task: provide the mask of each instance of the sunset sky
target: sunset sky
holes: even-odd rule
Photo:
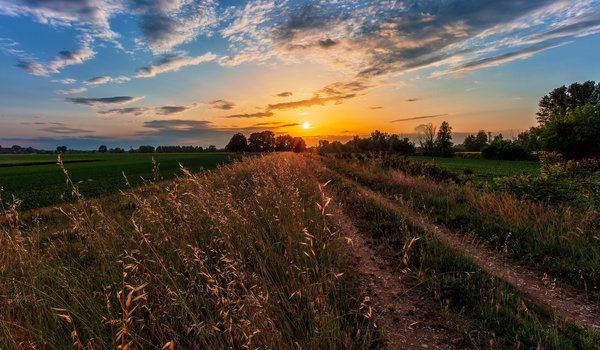
[[[540,97],[559,85],[600,79],[600,1],[485,0],[389,1],[332,0],[322,1],[100,0],[0,0],[0,145],[7,148],[14,144],[50,149],[59,144],[74,148],[94,149],[103,143],[110,147],[180,144],[223,147],[234,132],[248,133],[266,129],[305,137],[311,145],[320,138],[339,138],[366,134],[375,129],[412,136],[423,123],[449,121],[460,142],[464,133],[485,129],[510,136],[535,124],[535,114]]]

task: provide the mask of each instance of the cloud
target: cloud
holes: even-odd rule
[[[495,56],[487,57],[483,59],[472,61],[439,73],[437,74],[454,73],[462,73],[480,68],[496,66],[513,60],[526,58],[531,56],[538,52],[551,48],[554,48],[563,44],[551,43],[544,43],[546,44],[535,45],[527,47],[514,51]]]
[[[107,76],[99,76],[92,78],[85,81],[84,84],[89,85],[99,85],[108,83],[111,79],[111,77]]]
[[[234,108],[235,104],[233,101],[232,101],[220,99],[219,100],[215,100],[208,102],[212,109],[230,110]]]
[[[271,104],[268,105],[268,110],[278,110],[293,109],[318,105],[322,106],[329,102],[343,103],[342,101],[353,98],[357,96],[356,94],[348,94],[344,95],[340,95],[329,97],[323,97],[315,96],[309,99],[281,103]]]
[[[93,130],[89,130],[77,128],[73,128],[65,126],[54,126],[52,127],[42,128],[41,131],[44,131],[57,134],[65,134],[63,135],[70,134],[91,133],[95,132]]]
[[[273,113],[269,111],[264,111],[266,112],[261,112],[246,114],[237,114],[224,116],[221,118],[259,118],[270,117],[274,115]]]
[[[216,55],[209,52],[199,56],[190,56],[184,52],[180,51],[171,54],[167,54],[158,60],[152,63],[151,65],[140,68],[136,70],[136,77],[153,77],[158,74],[173,71],[177,71],[184,66],[197,65],[203,62],[208,62],[215,59]]]
[[[97,113],[102,114],[132,114],[138,116],[143,114],[151,110],[150,108],[144,107],[128,107],[126,108],[121,108],[111,109],[107,110],[97,111]]]
[[[420,98],[408,98],[410,99],[406,99],[405,102],[415,102],[420,100]]]
[[[117,97],[93,98],[82,98],[84,97],[76,98],[66,98],[65,101],[70,103],[91,106],[98,106],[105,105],[116,104],[120,105],[127,104],[140,100],[144,98],[144,96],[115,96]]]
[[[288,91],[284,91],[286,92],[282,92],[275,95],[277,97],[288,97],[292,96],[293,93]]]
[[[107,76],[97,76],[84,81],[84,84],[89,85],[100,85],[105,84],[111,82],[120,83],[131,80],[129,77],[120,75],[122,76],[113,77]]]
[[[194,103],[190,105],[184,106],[164,106],[151,108],[149,107],[137,107],[117,108],[105,110],[97,111],[97,113],[102,114],[108,115],[113,114],[132,114],[137,116],[147,114],[154,113],[158,115],[169,115],[178,114],[197,107],[198,105]]]
[[[83,92],[87,91],[87,88],[83,87],[79,87],[81,88],[64,89],[60,89],[55,91],[56,93],[66,95],[83,93]]]
[[[67,85],[76,83],[78,81],[75,79],[70,78],[66,78],[64,79],[52,80],[52,82],[59,83]]]
[[[0,14],[12,16],[19,16],[28,15],[33,17],[40,23],[53,26],[74,27],[104,39],[113,39],[118,36],[110,29],[109,18],[114,14],[118,13],[122,9],[118,1],[79,0],[77,1],[68,0],[0,0]]]
[[[157,114],[162,115],[169,115],[181,113],[186,111],[197,107],[197,104],[191,104],[193,105],[183,106],[168,106],[156,107],[155,110]]]
[[[393,123],[407,121],[413,120],[428,119],[436,118],[444,116],[448,116],[450,114],[444,113],[446,114],[442,114],[428,115],[418,116],[406,118],[398,119],[389,122]]]
[[[203,33],[209,34],[209,30],[218,23],[216,6],[218,2],[210,0],[198,0],[194,1],[184,0],[161,0],[157,1],[139,0],[131,0],[131,10],[137,17],[142,36],[138,41],[147,45],[153,53],[164,53],[181,44],[189,42],[196,38],[198,34]]]
[[[369,109],[376,110],[383,109],[383,107],[381,106],[372,106],[370,107],[369,108]]]
[[[365,79],[359,79],[355,80],[336,82],[328,85],[316,91],[311,98],[307,99],[281,103],[269,104],[266,111],[292,109],[315,106],[316,105],[324,105],[330,102],[340,104],[347,100],[357,97],[359,93],[371,87],[371,86]]]
[[[93,39],[88,35],[84,35],[82,38],[80,47],[74,50],[68,50],[60,51],[57,56],[45,63],[41,63],[32,58],[21,57],[16,65],[33,75],[40,76],[48,76],[51,74],[59,73],[65,66],[81,64],[95,56],[95,53],[90,46]]]

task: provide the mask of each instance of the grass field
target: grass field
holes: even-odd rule
[[[366,349],[377,348],[377,331],[358,288],[356,276],[350,269],[342,240],[325,224],[327,201],[300,155],[270,155],[263,157],[252,157],[204,174],[189,174],[175,181],[151,183],[136,190],[65,206],[64,212],[43,212],[38,215],[65,216],[69,221],[58,228],[48,216],[44,222],[49,226],[20,221],[18,216],[8,211],[0,225],[0,349]]]
[[[435,164],[447,167],[451,171],[457,174],[462,174],[465,169],[469,168],[473,170],[475,178],[482,181],[491,181],[494,177],[498,177],[519,175],[525,172],[534,175],[540,175],[540,166],[539,162],[531,161],[517,161],[497,160],[475,159],[453,158],[415,156],[410,159],[435,162]]]
[[[125,176],[132,187],[142,183],[144,179],[153,179],[155,175],[152,157],[158,165],[159,173],[161,178],[168,179],[182,174],[179,163],[192,172],[196,172],[202,169],[211,169],[230,160],[227,153],[169,154],[97,154],[67,154],[63,156],[63,162],[73,182],[77,184],[83,196],[92,197],[113,193],[127,187]],[[57,204],[72,199],[71,192],[66,185],[65,177],[61,169],[56,163],[56,155],[0,155],[0,187],[4,190],[1,194],[3,202],[11,201],[13,195],[22,202],[20,209],[23,210]]]

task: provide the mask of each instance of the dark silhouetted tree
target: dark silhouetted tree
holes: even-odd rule
[[[154,153],[155,149],[153,146],[147,145],[143,145],[138,148],[138,152],[143,153]]]
[[[304,152],[306,149],[306,143],[303,138],[299,137],[294,137],[292,140],[291,146],[291,150],[294,152],[299,153]]]
[[[452,156],[453,152],[452,132],[452,128],[448,122],[444,121],[440,126],[435,141],[435,152],[439,155],[444,157],[448,157]]]
[[[246,136],[241,133],[237,133],[232,136],[232,137],[227,145],[226,144],[225,150],[229,152],[243,152],[248,151],[248,142]]]
[[[216,146],[214,145],[209,145],[207,149],[207,152],[216,152],[217,150]]]
[[[401,139],[398,135],[394,134],[389,137],[389,149],[391,152],[409,155],[413,155],[416,150],[415,144],[407,138]]]
[[[102,153],[106,153],[108,149],[106,145],[101,145],[98,149],[99,152]]]
[[[276,137],[275,142],[275,150],[280,152],[285,151],[292,151],[294,138],[292,136],[285,134],[287,135],[281,135]]]
[[[488,134],[484,130],[480,130],[476,135],[468,135],[465,139],[463,143],[466,151],[473,152],[478,152],[482,150],[486,146],[488,142]]]
[[[271,131],[265,131],[261,132],[252,133],[248,139],[248,143],[250,151],[257,152],[271,152],[275,150],[275,134]]]
[[[419,136],[419,140],[420,146],[424,155],[435,155],[435,140],[437,127],[436,127],[431,123],[429,123],[423,126],[422,132]]]

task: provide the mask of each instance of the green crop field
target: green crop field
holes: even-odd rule
[[[67,154],[63,156],[64,165],[73,181],[79,188],[84,197],[93,197],[112,193],[127,187],[124,173],[131,186],[139,185],[145,180],[152,180],[155,176],[152,158],[156,161],[161,178],[167,179],[182,174],[179,163],[192,172],[196,172],[202,169],[212,169],[218,165],[229,161],[229,155],[225,153],[199,153],[163,154]],[[56,163],[56,155],[34,155],[0,155],[0,183],[2,202],[12,202],[12,196],[22,201],[19,208],[23,210],[57,204],[65,201],[72,200],[71,192],[66,183],[66,179],[61,169]]]
[[[473,170],[475,178],[481,181],[491,181],[494,177],[498,177],[519,175],[523,173],[527,173],[533,175],[540,175],[540,166],[539,162],[533,161],[519,161],[497,160],[475,159],[453,158],[415,156],[410,158],[425,161],[431,161],[438,165],[447,167],[449,170],[458,174],[462,174],[465,169],[469,168]]]

